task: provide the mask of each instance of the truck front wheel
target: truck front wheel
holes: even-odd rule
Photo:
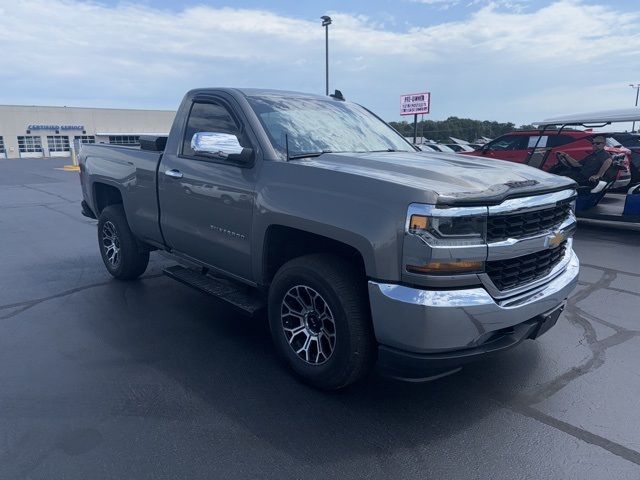
[[[123,280],[129,280],[137,278],[146,270],[149,260],[149,250],[141,247],[130,230],[122,204],[106,206],[101,212],[98,223],[98,238],[101,255],[106,268],[113,277]]]
[[[269,320],[271,332],[276,348],[289,366],[302,380],[318,388],[333,390],[345,387],[365,377],[375,363],[376,345],[371,324],[365,278],[348,262],[337,256],[326,254],[314,254],[293,259],[281,267],[274,277],[269,293]]]

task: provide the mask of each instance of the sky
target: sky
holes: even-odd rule
[[[237,0],[233,2],[144,0],[115,1],[41,0],[0,0],[0,104],[55,105],[102,107],[176,109],[184,93],[191,88],[215,86],[273,88],[323,94],[325,86],[325,47],[320,15],[330,15],[330,89],[340,89],[347,99],[363,104],[387,120],[399,121],[399,95],[429,90],[432,96],[430,119],[438,120],[453,116],[512,122],[518,125],[563,114],[634,106],[635,92],[628,84],[640,82],[640,11],[637,0],[433,0],[277,1]]]

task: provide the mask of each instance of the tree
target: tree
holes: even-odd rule
[[[426,120],[418,122],[418,136],[427,138],[442,143],[447,143],[451,141],[450,136],[472,142],[482,137],[494,138],[503,134],[511,132],[515,129],[515,124],[510,122],[483,121],[456,117],[450,117],[445,120],[438,121]],[[388,122],[405,137],[413,137],[413,122],[401,121],[399,122]],[[535,128],[529,125],[524,125],[519,128],[530,129]]]

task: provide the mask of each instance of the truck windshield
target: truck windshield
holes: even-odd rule
[[[262,95],[248,97],[249,103],[257,115],[267,133],[274,148],[285,156],[287,139],[290,156],[303,156],[308,153],[317,155],[326,152],[414,151],[413,147],[391,128],[364,108],[352,103],[342,101],[305,97],[289,97]]]

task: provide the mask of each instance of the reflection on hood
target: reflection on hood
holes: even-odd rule
[[[536,192],[555,190],[570,187],[574,182],[569,179],[550,174],[528,166],[506,161],[444,153],[392,152],[354,153],[325,154],[318,157],[294,160],[298,164],[348,173],[400,184],[419,189],[434,191],[438,196],[438,203],[447,204],[457,204],[500,201],[506,197]]]

